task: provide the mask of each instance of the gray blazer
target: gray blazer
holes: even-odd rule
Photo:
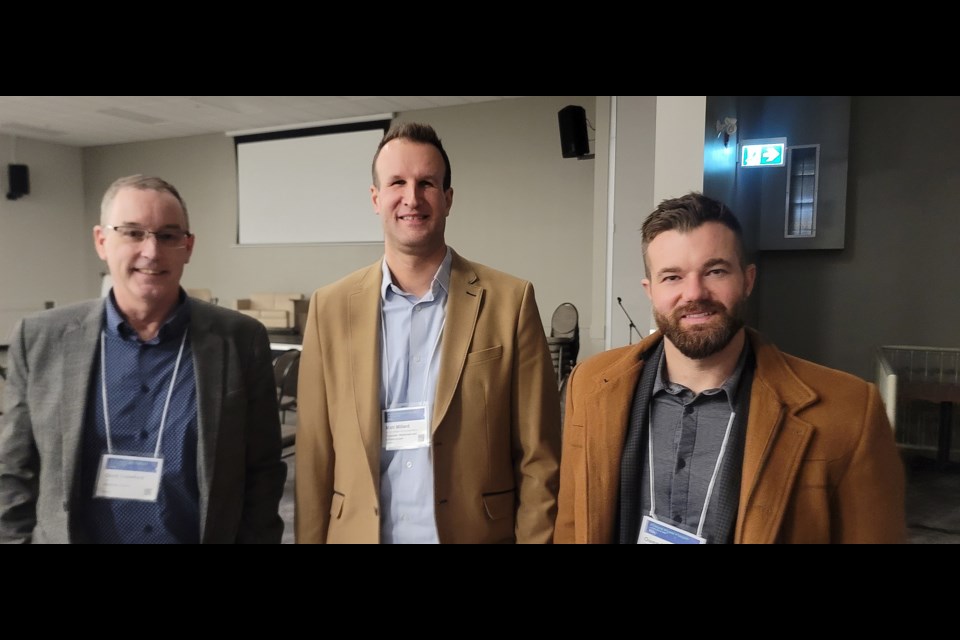
[[[86,541],[74,522],[79,508],[81,446],[89,387],[105,310],[102,298],[28,316],[18,324],[10,343],[3,413],[0,417],[0,542],[68,543]],[[269,342],[264,325],[242,314],[192,299],[190,333],[197,388],[199,442],[197,460],[200,503],[200,540],[204,543],[279,543],[284,529],[278,510],[286,476],[286,465],[281,459],[281,436]]]

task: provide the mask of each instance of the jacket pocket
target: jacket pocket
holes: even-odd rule
[[[503,349],[502,345],[497,346],[473,352],[467,354],[465,362],[465,366],[469,366],[496,359],[501,358]]]
[[[779,542],[808,544],[827,543],[831,542],[831,511],[829,497],[828,465],[826,460],[804,460],[799,468],[790,499],[787,505],[777,538]]]
[[[341,517],[343,508],[344,499],[345,499],[344,495],[338,492],[334,492],[331,504],[330,514],[332,518],[338,519]]]
[[[508,491],[482,495],[482,498],[486,512],[489,518],[493,520],[498,520],[507,517],[512,517],[516,510],[515,488]]]
[[[585,445],[585,429],[583,425],[571,424],[568,428],[564,429],[563,435],[564,443],[565,445],[580,449],[583,449]]]

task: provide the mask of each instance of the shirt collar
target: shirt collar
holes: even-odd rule
[[[446,249],[446,253],[435,275],[431,284],[431,292],[435,298],[439,293],[438,288],[442,289],[444,292],[448,292],[450,282],[452,266],[452,252],[449,246]],[[404,295],[410,295],[399,288],[393,281],[391,273],[384,257],[381,264],[382,273],[381,298],[383,301],[387,301],[388,292]]]
[[[727,398],[732,410],[745,366],[752,349],[748,336],[744,341],[744,345],[739,356],[734,370],[723,384],[719,388],[704,390],[703,394],[712,395],[722,390],[726,393]],[[666,368],[665,348],[661,353],[658,364],[658,369],[651,396],[652,397],[661,392],[677,395],[688,388],[682,385],[670,382]]]
[[[145,342],[145,344],[156,344],[174,337],[180,337],[190,320],[191,308],[189,298],[181,286],[179,291],[177,304],[164,322],[155,338]],[[114,293],[112,288],[105,300],[105,332],[110,335],[119,337],[126,340],[139,339],[135,331],[124,318],[116,304]]]

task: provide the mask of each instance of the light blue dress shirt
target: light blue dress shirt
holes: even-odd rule
[[[381,348],[382,378],[380,395],[381,409],[400,407],[413,404],[429,403],[431,411],[429,418],[431,424],[440,365],[440,343],[445,317],[445,306],[450,282],[452,253],[448,246],[446,255],[432,281],[430,290],[420,299],[395,285],[385,260],[382,264],[383,279],[381,289],[382,321]],[[432,447],[389,451],[382,448],[380,468],[381,518],[381,543],[439,543],[435,514]]]

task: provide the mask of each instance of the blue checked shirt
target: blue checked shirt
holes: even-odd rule
[[[163,433],[159,456],[164,459],[159,494],[157,502],[94,498],[94,486],[102,454],[107,453],[99,348],[90,385],[85,419],[81,467],[82,471],[81,520],[91,541],[101,543],[198,543],[200,530],[197,467],[198,426],[196,386],[190,339],[188,335],[184,348]],[[113,453],[149,457],[154,456],[163,410],[181,343],[190,322],[190,301],[181,289],[179,304],[154,339],[143,342],[126,322],[117,308],[112,291],[105,301],[106,309],[104,329],[106,362],[105,370]]]

